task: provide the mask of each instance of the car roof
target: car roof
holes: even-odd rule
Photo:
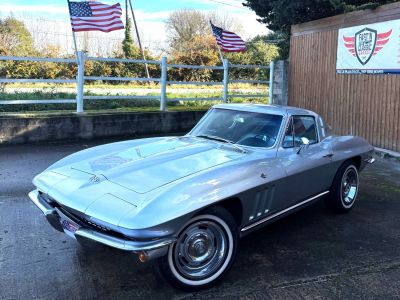
[[[233,104],[222,104],[214,105],[213,108],[226,109],[245,111],[252,112],[272,114],[285,115],[308,115],[319,116],[315,112],[305,109],[295,107],[279,105],[271,104],[263,104],[241,103]]]

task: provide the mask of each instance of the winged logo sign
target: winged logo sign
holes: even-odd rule
[[[393,38],[400,33],[394,34],[394,32],[400,28],[400,20],[386,22],[340,29],[338,37],[337,66],[336,67],[338,73],[353,74],[372,74],[395,73],[400,73],[400,62],[398,58],[400,53],[400,44]]]

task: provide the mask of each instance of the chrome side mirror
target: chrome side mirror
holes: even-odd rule
[[[297,154],[299,154],[303,149],[307,149],[309,147],[309,143],[310,143],[309,139],[305,137],[301,137],[301,144],[297,151]]]

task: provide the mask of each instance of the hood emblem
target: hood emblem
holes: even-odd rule
[[[102,180],[101,179],[99,176],[95,175],[93,175],[93,176],[89,178],[89,181],[93,183],[98,183]]]

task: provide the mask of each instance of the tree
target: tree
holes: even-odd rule
[[[211,31],[210,22],[211,21],[218,26],[223,27],[223,28],[240,34],[243,29],[242,25],[237,20],[230,17],[225,13],[214,12],[204,13],[200,11],[191,9],[181,9],[183,10],[178,10],[171,13],[165,22],[167,30],[170,49],[181,51],[190,51],[190,48],[184,48],[194,44],[191,42],[199,37],[207,37],[212,35]]]
[[[245,0],[244,5],[255,11],[260,18],[259,21],[266,24],[269,29],[274,31],[282,37],[283,39],[276,44],[280,47],[279,53],[281,58],[287,58],[289,54],[289,45],[291,25],[310,21],[339,14],[350,11],[355,10],[371,8],[375,8],[380,5],[397,1],[395,0],[267,0],[263,1],[257,0]]]
[[[176,49],[182,49],[181,45],[187,43],[191,42],[195,37],[203,35],[206,31],[209,26],[209,22],[204,14],[199,11],[195,10],[187,9],[181,9],[183,10],[178,10],[171,13],[166,21],[166,25],[170,46],[171,48]]]
[[[243,27],[237,20],[230,17],[228,15],[214,12],[208,13],[204,13],[194,10],[185,9],[173,12],[169,17],[166,22],[170,40],[170,55],[172,62],[177,64],[200,65],[220,65],[222,64],[217,48],[215,39],[212,34],[209,21],[228,30],[241,34]],[[274,45],[265,43],[266,36],[259,36],[249,41],[246,52],[242,53],[225,53],[224,56],[233,64],[249,64],[268,65],[270,61],[276,58],[278,54],[278,48]],[[176,80],[191,81],[222,80],[222,72],[213,72],[210,70],[172,69],[170,76]],[[240,70],[236,69],[230,71],[234,78],[255,78],[265,79],[268,75],[265,70],[244,69]]]
[[[28,56],[37,54],[34,48],[33,41],[31,35],[23,23],[12,16],[10,16],[3,20],[0,19],[0,54],[3,55]]]
[[[216,51],[215,44],[215,40],[212,36],[208,35],[203,37],[199,36],[195,36],[192,40],[183,42],[182,47],[184,51],[177,49],[172,49],[171,55],[172,57],[172,63],[178,64],[197,65],[214,65],[221,64],[218,52]],[[212,79],[213,73],[211,69],[198,69],[178,68],[174,68],[169,71],[169,76],[175,80],[184,81],[206,81]]]
[[[132,27],[132,23],[130,18],[127,18],[124,39],[122,43],[122,48],[125,58],[138,58],[140,57],[140,53],[138,47],[136,47],[132,38],[131,33]]]
[[[271,61],[278,57],[278,46],[265,42],[270,38],[267,36],[257,36],[247,42],[247,48],[246,52],[236,53],[228,53],[224,56],[233,64],[240,64],[263,65],[269,65]],[[265,80],[269,75],[269,70],[265,69],[237,69],[232,68],[229,75],[236,79],[240,79],[244,78],[249,79]]]

